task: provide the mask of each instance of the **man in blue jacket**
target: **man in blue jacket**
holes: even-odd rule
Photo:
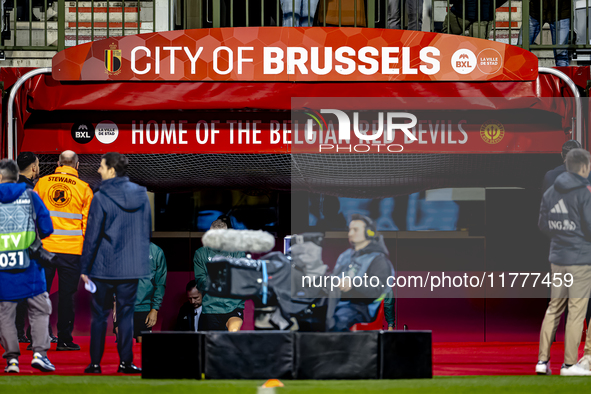
[[[349,226],[348,239],[352,247],[348,249],[339,256],[332,275],[341,278],[341,297],[335,309],[334,315],[329,324],[329,331],[348,331],[352,325],[362,322],[369,322],[373,320],[383,299],[393,291],[387,285],[387,278],[394,275],[393,265],[388,258],[389,253],[383,241],[383,236],[379,235],[374,221],[369,217],[358,214],[353,214]],[[375,277],[378,281],[376,286],[358,281],[366,275],[369,279]]]
[[[5,159],[0,161],[0,334],[0,342],[5,351],[3,357],[7,360],[6,373],[19,373],[18,358],[20,354],[15,318],[18,301],[27,300],[31,330],[33,355],[32,366],[42,371],[52,371],[56,370],[47,357],[47,351],[50,347],[50,340],[48,331],[49,317],[51,313],[51,303],[47,292],[44,269],[29,253],[28,249],[35,241],[37,231],[42,239],[53,233],[53,225],[48,211],[37,194],[27,190],[24,183],[17,184],[19,173],[17,163],[12,160]]]
[[[541,327],[538,362],[535,369],[537,374],[544,375],[552,374],[549,367],[550,350],[559,322],[567,304],[569,311],[565,329],[564,362],[559,373],[564,376],[590,376],[591,372],[577,364],[577,357],[591,286],[591,186],[587,179],[590,172],[590,153],[582,149],[572,149],[566,156],[566,172],[559,175],[553,185],[544,194],[540,210],[538,228],[551,238],[551,243],[549,259],[552,275],[551,299]]]
[[[126,175],[128,164],[127,157],[115,152],[111,152],[103,155],[99,170],[102,180],[99,191],[95,194],[91,204],[81,260],[81,278],[87,284],[92,280],[96,285],[96,291],[93,295],[90,352],[91,364],[85,369],[85,373],[101,373],[100,363],[103,355],[108,316],[111,313],[113,294],[116,298],[116,317],[118,324],[118,336],[117,344],[120,361],[118,372],[129,373],[140,373],[141,369],[133,365],[133,316],[139,279],[150,278],[149,250],[151,226],[151,212],[146,188],[131,182]]]

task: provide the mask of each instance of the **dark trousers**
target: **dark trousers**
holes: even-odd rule
[[[15,323],[17,331],[17,336],[20,338],[25,336],[25,322],[28,308],[28,304],[26,300],[23,300],[17,303]]]
[[[107,320],[113,308],[113,295],[116,295],[116,318],[118,326],[117,347],[121,362],[131,363],[133,360],[133,317],[134,313],[136,296],[138,285],[138,280],[106,280],[94,279],[97,289],[92,298],[92,315],[90,348],[91,364],[100,364],[103,355],[107,325]]]
[[[57,270],[59,283],[58,296],[58,319],[57,326],[59,342],[70,343],[73,339],[72,334],[74,326],[75,313],[74,302],[74,296],[77,290],[80,278],[80,255],[56,253],[55,264],[49,267],[45,266],[45,272],[47,284],[47,292],[50,292],[52,283]]]
[[[357,323],[366,322],[370,322],[371,318],[367,304],[360,304],[349,301],[340,301],[337,305],[334,314],[334,324],[329,331],[336,331],[341,332],[348,331],[350,327]]]

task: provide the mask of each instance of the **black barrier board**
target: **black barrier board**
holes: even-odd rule
[[[431,331],[392,331],[388,332],[382,332],[380,336],[380,359],[381,371],[380,378],[385,379],[401,379],[424,378],[432,378],[432,335]]]
[[[295,378],[300,379],[378,379],[378,332],[374,331],[366,332],[332,333],[295,333],[296,356],[295,365]]]
[[[206,332],[205,337],[205,346],[206,350],[205,363],[205,378],[210,379],[267,379],[271,378],[286,379],[292,379],[293,361],[293,334],[289,332],[270,332]]]
[[[156,333],[142,333],[142,378],[147,379],[201,379],[203,369],[202,366],[202,340],[203,334],[192,332],[160,332]]]

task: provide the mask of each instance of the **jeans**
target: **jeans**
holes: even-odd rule
[[[393,29],[401,29],[401,2],[404,2],[404,8],[408,17],[408,30],[421,31],[422,29],[423,0],[388,0],[388,28]]]
[[[552,45],[564,45],[568,44],[570,32],[570,18],[560,20],[549,23],[552,39]],[[567,49],[554,49],[554,55],[556,66],[562,67],[563,66],[569,66],[570,61],[568,51]],[[540,22],[530,16],[529,19],[529,26],[530,44],[532,44],[540,33],[541,27]],[[518,41],[518,45],[521,45],[522,41],[522,30],[520,30]],[[558,23],[558,41],[556,35],[556,23]]]
[[[283,26],[303,27],[312,26],[314,21],[314,17],[319,0],[281,0],[281,7],[283,15]],[[308,15],[310,20],[308,24]]]

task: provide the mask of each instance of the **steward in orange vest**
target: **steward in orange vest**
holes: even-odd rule
[[[78,157],[76,153],[68,150],[61,153],[55,173],[40,178],[34,189],[39,195],[49,211],[54,228],[53,234],[42,241],[45,249],[56,254],[53,265],[46,268],[47,291],[49,292],[57,269],[59,281],[58,338],[57,350],[80,350],[79,346],[73,343],[72,333],[74,322],[74,303],[73,298],[78,286],[80,275],[80,260],[87,223],[88,214],[93,196],[93,192],[87,183],[78,178]]]

